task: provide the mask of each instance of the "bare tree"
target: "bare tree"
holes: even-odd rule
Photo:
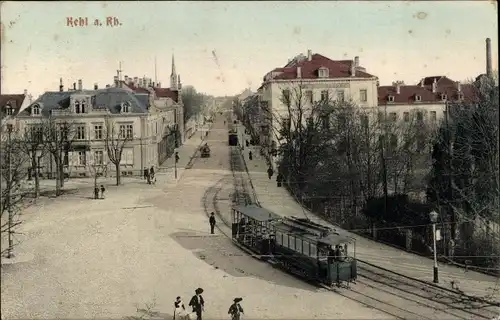
[[[43,125],[37,124],[28,127],[25,132],[21,134],[19,141],[19,150],[29,158],[31,175],[35,181],[35,198],[38,198],[40,195],[40,183],[39,178],[40,172],[39,172],[41,161],[48,151],[44,142],[44,132]]]
[[[87,167],[90,174],[94,181],[94,190],[99,187],[98,186],[98,180],[100,177],[107,176],[107,171],[108,165],[109,164],[104,162],[104,151],[100,150],[95,150],[90,156],[89,163],[88,161]],[[97,199],[97,194],[96,197]]]
[[[45,147],[52,157],[56,168],[56,196],[61,195],[64,184],[65,174],[64,170],[65,160],[73,144],[75,136],[75,128],[73,124],[64,119],[60,119],[49,117],[48,119],[44,119],[41,124],[43,132],[43,139]]]
[[[7,247],[2,246],[1,251],[2,257],[5,253],[9,259],[12,256],[13,242],[13,236],[17,227],[21,224],[18,213],[20,212],[23,199],[25,194],[22,189],[22,182],[26,175],[25,165],[28,160],[25,156],[19,149],[20,144],[17,136],[12,131],[12,127],[7,125],[8,129],[4,128],[1,129],[7,129],[2,136],[0,158],[0,190],[1,194],[0,203],[1,227],[0,228],[2,240],[7,233],[8,241],[2,241]]]
[[[117,129],[117,125],[108,117],[105,124],[105,135],[104,133],[105,146],[109,161],[114,164],[116,173],[116,186],[120,185],[121,177],[120,166],[122,158],[123,151],[128,141],[131,141],[133,137],[133,132],[129,132],[125,126],[119,126]]]

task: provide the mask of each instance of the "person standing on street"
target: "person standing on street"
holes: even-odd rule
[[[153,180],[155,175],[154,167],[152,165],[149,172],[150,178],[152,180]]]
[[[241,298],[236,298],[233,300],[233,304],[230,307],[228,313],[229,314],[231,315],[231,319],[234,320],[240,320],[241,316],[241,314],[244,314],[244,310],[243,309],[239,303],[240,302],[244,299]]]
[[[149,173],[148,169],[145,167],[144,166],[144,171],[143,175],[145,180],[147,180]]]
[[[102,184],[100,187],[101,195],[102,199],[104,199],[105,188]]]
[[[252,160],[253,157],[252,152],[253,151],[249,151],[249,160]]]
[[[197,319],[198,320],[202,320],[202,313],[204,310],[204,300],[202,296],[200,295],[204,292],[202,288],[199,288],[195,290],[195,294],[191,299],[189,303],[189,306],[191,306],[194,313],[196,313]]]
[[[269,167],[267,171],[269,180],[271,179],[274,173],[273,169],[270,167]]]
[[[214,234],[214,229],[216,224],[216,220],[214,215],[214,211],[213,213],[212,211],[209,219],[209,222],[210,226],[211,234]]]

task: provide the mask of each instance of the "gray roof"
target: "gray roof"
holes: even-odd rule
[[[30,115],[32,106],[38,103],[43,103],[42,112],[42,116],[49,116],[52,109],[64,109],[68,108],[71,95],[78,94],[84,94],[94,96],[93,103],[93,107],[100,106],[104,106],[113,114],[120,114],[121,103],[125,102],[129,102],[131,106],[131,113],[148,113],[148,105],[144,103],[144,97],[138,97],[135,93],[119,88],[109,88],[94,90],[83,90],[58,92],[46,92],[19,114],[22,115]]]
[[[334,246],[341,244],[351,243],[355,242],[355,238],[350,236],[345,233],[336,231],[332,231],[326,235],[320,236],[310,231],[310,229],[306,227],[302,228],[292,225],[288,223],[287,218],[281,222],[276,224],[275,223],[275,228],[280,231],[312,241]]]
[[[254,205],[250,205],[248,206],[234,206],[233,209],[254,220],[261,222],[267,221],[276,220],[281,218],[282,217],[270,211],[260,207],[258,207]]]

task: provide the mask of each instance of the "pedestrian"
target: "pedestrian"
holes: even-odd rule
[[[253,156],[252,155],[252,151],[249,151],[249,160],[252,160]]]
[[[104,199],[105,188],[102,184],[100,187],[101,195],[102,199]]]
[[[150,177],[151,181],[153,179],[155,175],[155,171],[153,166],[151,166],[150,171]]]
[[[236,298],[233,300],[233,304],[230,307],[228,313],[229,314],[231,315],[231,319],[234,320],[240,320],[241,316],[241,314],[244,314],[244,311],[240,304],[240,302],[244,299],[240,298]]]
[[[99,188],[96,186],[95,185],[94,192],[94,197],[95,199],[99,199]]]
[[[246,140],[246,147],[249,147],[249,142],[250,141]]]
[[[209,219],[211,234],[214,234],[214,229],[216,224],[216,220],[215,217],[214,212],[211,212],[210,218]]]
[[[148,169],[145,167],[144,166],[144,171],[143,175],[145,180],[147,180],[149,173]]]
[[[274,173],[273,169],[270,167],[269,167],[267,171],[269,180],[271,179]]]
[[[175,301],[174,304],[174,314],[173,319],[176,320],[176,318],[180,319],[181,320],[185,318],[186,316],[185,306],[180,296],[178,296]]]
[[[283,179],[283,175],[280,173],[279,172],[276,179],[277,183],[277,186],[280,187],[282,186]]]
[[[450,262],[453,261],[455,248],[455,243],[454,239],[450,237],[448,245],[449,255]]]
[[[204,310],[204,300],[202,296],[200,295],[205,291],[201,288],[199,288],[195,290],[195,294],[191,299],[189,303],[189,306],[191,306],[194,314],[195,312],[197,317],[196,319],[198,320],[202,320],[202,313]]]

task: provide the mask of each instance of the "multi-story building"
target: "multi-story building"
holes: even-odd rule
[[[4,123],[6,120],[14,118],[19,112],[27,107],[30,103],[30,97],[27,93],[26,89],[23,94],[0,94],[0,118],[2,123],[2,127],[4,127]]]
[[[376,107],[378,102],[377,90],[378,78],[366,72],[366,69],[360,66],[359,57],[356,57],[352,60],[342,60],[336,61],[319,54],[314,54],[309,49],[307,56],[301,54],[288,62],[284,67],[274,69],[265,75],[262,86],[258,89],[261,113],[260,143],[267,146],[267,152],[276,148],[278,144],[277,137],[271,132],[276,131],[277,124],[275,118],[287,118],[288,109],[282,100],[285,93],[292,96],[290,100],[296,100],[300,95],[301,104],[306,108],[322,100],[351,100],[361,107],[366,108]],[[292,101],[292,108],[294,108],[296,101]]]

